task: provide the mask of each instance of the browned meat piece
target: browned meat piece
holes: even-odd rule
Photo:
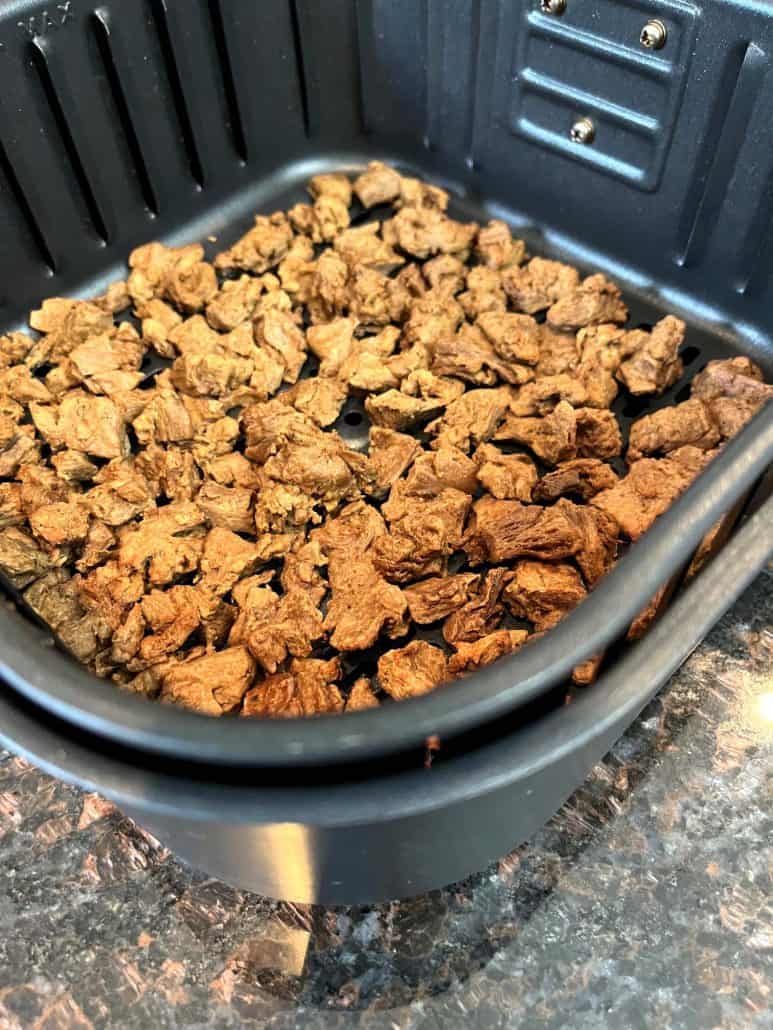
[[[708,459],[705,454],[692,448],[684,448],[685,452],[694,450],[702,460],[698,467],[689,467],[679,460],[678,451],[666,458],[660,459],[644,458],[633,462],[626,477],[615,486],[596,495],[590,503],[612,515],[618,522],[624,534],[632,540],[637,540],[689,485]]]
[[[306,360],[306,338],[290,315],[280,311],[270,311],[256,320],[254,328],[255,338],[258,344],[278,354],[284,363],[285,367],[284,380],[289,383],[295,383]]]
[[[312,177],[308,184],[308,192],[315,200],[323,196],[337,197],[347,208],[352,204],[352,185],[348,177],[341,173],[322,173]]]
[[[417,578],[444,572],[446,559],[460,545],[465,521],[471,502],[469,495],[456,490],[446,488],[430,498],[408,495],[408,484],[402,480],[393,487],[388,501],[381,508],[390,523],[390,534],[375,541],[373,552],[376,567],[389,581],[408,582]]]
[[[467,603],[472,589],[480,578],[475,574],[464,573],[455,575],[440,577],[432,577],[406,587],[404,591],[407,600],[411,618],[418,624],[430,624],[445,618]]]
[[[616,377],[634,394],[661,393],[679,379],[683,372],[683,365],[678,353],[684,338],[685,323],[672,316],[667,316],[657,323],[650,334],[638,332],[627,334],[630,344],[637,343],[636,349],[620,366]]]
[[[247,275],[242,275],[237,279],[224,281],[217,294],[211,299],[206,308],[206,316],[209,323],[214,329],[228,332],[252,318],[254,314],[261,296],[265,290],[265,285],[262,279]]]
[[[348,204],[340,197],[328,192],[318,196],[312,205],[306,204],[298,204],[288,211],[288,216],[294,228],[317,244],[328,243],[334,240],[337,235],[349,227],[350,223]]]
[[[82,483],[92,481],[99,468],[81,452],[69,450],[65,450],[51,456],[51,463],[55,469],[58,477],[70,483]]]
[[[85,542],[81,547],[80,556],[75,565],[79,572],[86,572],[114,557],[114,549],[117,542],[116,537],[112,530],[100,521],[92,519]]]
[[[702,400],[707,404],[723,438],[727,439],[736,434],[773,395],[773,386],[763,383],[761,370],[748,358],[738,357],[733,359],[711,361],[694,379],[692,385],[692,396]]]
[[[485,266],[492,269],[500,270],[513,265],[520,265],[524,258],[526,249],[523,240],[513,238],[509,228],[505,222],[497,220],[491,220],[486,227],[480,228],[475,249],[478,257]]]
[[[404,259],[394,250],[389,241],[379,235],[380,223],[374,222],[340,232],[334,242],[334,249],[351,269],[358,267],[373,269],[387,275],[404,264]]]
[[[504,630],[495,631],[474,642],[460,642],[456,645],[456,653],[448,660],[448,674],[452,678],[491,664],[500,658],[517,650],[527,641],[528,633],[524,630]]]
[[[497,628],[504,614],[504,609],[501,596],[509,574],[505,568],[496,568],[479,577],[477,585],[470,589],[471,598],[447,618],[443,626],[443,637],[450,643],[455,645],[461,642],[471,642],[489,634]]]
[[[482,444],[475,453],[474,459],[478,466],[477,478],[481,485],[496,499],[516,499],[527,503],[531,502],[533,489],[539,477],[533,462],[528,456],[520,454],[505,454],[491,444]]]
[[[231,590],[238,580],[254,571],[258,561],[255,546],[226,528],[216,527],[211,530],[205,538],[200,566],[201,573],[200,586],[211,593],[221,596]]]
[[[26,516],[22,504],[20,483],[0,482],[0,529],[4,529],[10,526],[23,524]]]
[[[146,446],[152,443],[177,443],[191,440],[194,435],[193,421],[182,397],[174,390],[161,387],[149,393],[149,399],[142,412],[135,417],[132,424],[139,443]]]
[[[618,481],[618,476],[608,464],[596,458],[583,458],[572,460],[559,464],[554,471],[545,475],[539,482],[534,491],[534,500],[543,503],[551,503],[562,496],[569,495],[579,497],[586,501],[601,491],[614,486]]]
[[[502,284],[506,293],[518,310],[530,314],[549,308],[562,297],[572,293],[579,285],[579,275],[576,269],[570,266],[536,257],[523,266],[512,266],[503,273]]]
[[[552,508],[522,505],[519,501],[498,500],[484,495],[474,506],[463,547],[476,563],[484,561],[500,562],[521,556],[549,561],[558,561],[575,555],[582,545],[581,533],[561,505],[569,503],[561,501]]]
[[[346,386],[336,379],[328,378],[315,377],[301,380],[289,390],[281,395],[282,402],[290,404],[321,427],[329,427],[337,420],[347,396]]]
[[[139,523],[123,527],[119,536],[119,565],[124,575],[132,571],[146,571],[149,583],[159,586],[164,585],[183,575],[197,571],[203,546],[203,524],[206,518],[197,506],[189,501],[168,505],[148,515]]]
[[[351,354],[354,346],[354,331],[357,324],[354,318],[336,318],[328,323],[310,327],[307,334],[309,350],[320,360],[320,376],[337,376]]]
[[[354,192],[364,207],[370,208],[379,204],[392,203],[400,197],[402,180],[398,172],[382,162],[375,161],[369,163],[366,171],[361,174],[354,182]]]
[[[150,591],[131,612],[126,621],[113,637],[113,658],[136,669],[144,665],[153,665],[179,650],[193,633],[202,628],[208,643],[217,646],[224,644],[234,611],[200,587],[176,586],[167,591]],[[146,628],[151,631],[146,637],[142,635]],[[116,644],[123,653],[116,654]]]
[[[305,543],[296,551],[288,554],[284,561],[280,579],[282,588],[286,594],[293,592],[306,592],[316,607],[320,605],[327,592],[327,584],[318,570],[324,567],[328,562],[317,539]],[[363,502],[353,502],[358,505]]]
[[[575,407],[581,407],[587,399],[587,392],[583,383],[573,376],[563,373],[555,375],[544,376],[522,386],[510,403],[510,410],[513,415],[520,417],[538,416],[543,417],[553,411],[560,401],[565,401]]]
[[[347,310],[350,298],[348,289],[349,269],[345,260],[335,252],[328,250],[323,253],[317,261],[311,279],[308,307],[312,322],[316,324],[326,323]]]
[[[550,628],[585,598],[586,591],[581,578],[575,568],[567,564],[551,564],[535,561],[520,561],[515,565],[503,594],[503,600],[513,615],[531,622],[537,632],[541,632]]]
[[[412,303],[409,317],[404,329],[405,338],[409,344],[420,343],[431,344],[447,336],[453,336],[463,319],[463,311],[453,298],[432,290]]]
[[[59,501],[68,501],[73,495],[71,490],[67,483],[62,481],[49,469],[44,466],[26,465],[17,473],[17,479],[21,485],[21,502],[23,508],[28,515],[39,507]]]
[[[403,207],[397,214],[384,228],[385,239],[395,242],[404,251],[422,260],[426,259],[436,254],[455,254],[465,261],[478,229],[475,223],[463,224],[447,217],[442,211],[434,208]]]
[[[65,357],[76,346],[90,337],[113,329],[113,316],[94,303],[60,298],[50,298],[44,301],[40,309],[31,313],[29,323],[32,328],[47,335],[35,343],[26,360],[27,367],[34,368],[48,361],[56,362]]]
[[[437,415],[445,406],[443,402],[437,398],[427,398],[411,396],[401,390],[390,389],[382,394],[368,396],[365,401],[366,412],[374,425],[394,430],[399,430],[413,427]]]
[[[174,345],[169,339],[169,334],[182,323],[182,318],[173,307],[158,298],[154,297],[135,306],[135,314],[141,321],[142,340],[163,357],[172,358],[177,354]],[[216,299],[211,303],[216,303]]]
[[[117,561],[108,561],[92,570],[88,575],[75,577],[79,599],[84,608],[102,617],[114,631],[124,622],[130,608],[142,598],[145,589],[142,574],[121,569]]]
[[[442,650],[418,639],[410,643],[404,647],[390,651],[381,656],[378,661],[378,681],[383,690],[398,701],[430,692],[447,680],[448,674],[446,658]]]
[[[129,453],[129,442],[126,434],[123,416],[113,401],[107,398],[93,396],[76,391],[65,396],[56,411],[47,406],[30,404],[30,412],[39,432],[54,449],[65,447],[101,458],[126,457]]]
[[[435,374],[453,376],[477,385],[494,386],[499,379],[516,385],[527,381],[534,373],[528,366],[500,358],[490,341],[480,329],[465,322],[456,335],[439,338],[431,344],[432,370]]]
[[[204,715],[219,716],[237,710],[256,673],[254,660],[245,647],[233,647],[219,652],[168,666],[162,672],[161,701],[178,704]]]
[[[574,330],[586,326],[604,323],[624,323],[628,317],[628,310],[621,297],[620,290],[600,273],[587,278],[571,292],[563,295],[550,307],[547,316],[548,324],[560,330]]]
[[[351,278],[351,294],[349,304],[350,314],[355,317],[362,327],[376,328],[387,325],[391,322],[403,322],[408,315],[413,299],[411,295],[398,279],[390,278],[375,269],[355,266]]]
[[[35,377],[27,367],[22,365],[18,365],[5,369],[0,369],[0,393],[11,397],[17,402],[21,404],[37,403],[46,404],[54,400],[50,391],[45,384]]]
[[[157,242],[152,242],[135,249],[129,257],[129,264],[132,270],[127,281],[128,292],[135,304],[142,304],[156,297],[165,298],[183,310],[192,311],[201,310],[217,292],[218,287],[214,267],[203,261],[204,251],[200,245],[193,244],[179,248],[168,248]]]
[[[317,544],[327,558],[336,557],[345,560],[347,554],[360,554],[368,551],[375,540],[386,533],[387,529],[383,517],[376,509],[362,501],[356,501],[344,507],[339,514],[312,533],[312,543]]]
[[[577,414],[570,404],[562,400],[549,414],[542,418],[516,417],[509,413],[494,436],[494,440],[513,441],[527,445],[541,460],[554,465],[573,458],[577,455]]]
[[[467,453],[473,447],[492,438],[507,409],[510,398],[510,391],[505,387],[494,389],[483,389],[469,390],[457,400],[450,404],[442,417],[428,426],[426,430],[436,434],[437,438],[432,445],[435,450],[445,446],[454,446]]]
[[[332,553],[329,558],[329,578],[331,596],[323,628],[331,631],[330,643],[340,651],[357,651],[372,646],[383,631],[391,639],[404,635],[407,630],[407,602],[402,591],[378,574],[372,560],[366,553]]]
[[[34,345],[33,339],[25,333],[19,332],[12,332],[5,335],[0,335],[0,368],[7,368],[24,362]]]
[[[310,656],[314,643],[323,637],[323,617],[307,591],[292,591],[277,598],[267,587],[256,592],[251,589],[240,608],[240,613],[231,630],[229,641],[230,645],[244,644],[266,672],[273,674],[288,656],[303,658]]]
[[[35,431],[33,426],[17,425],[15,421],[7,416],[0,414],[0,477],[10,477],[16,475],[21,469],[30,465],[36,465],[40,456],[39,446],[35,439]]]
[[[577,530],[580,538],[580,545],[574,557],[581,571],[587,587],[591,589],[612,567],[617,557],[619,527],[615,518],[605,511],[584,505],[577,505],[565,499],[560,499],[552,510],[559,510]]]
[[[344,700],[336,684],[341,674],[339,659],[324,660],[292,660],[289,671],[270,676],[257,685],[245,696],[242,715],[248,717],[280,718],[323,715],[341,712],[344,707]]]
[[[620,455],[622,451],[622,438],[616,418],[612,412],[604,409],[582,408],[576,410],[576,435],[577,455],[581,458],[597,458],[608,459]]]
[[[389,490],[395,481],[401,477],[421,451],[420,446],[414,438],[387,428],[373,426],[369,434],[369,458],[375,470],[377,482],[380,491],[385,492]]]
[[[39,507],[29,515],[29,523],[34,535],[48,545],[54,547],[71,545],[83,541],[87,535],[89,523],[88,512],[81,503],[73,502],[56,502]]]
[[[534,367],[537,378],[559,375],[563,373],[572,372],[580,359],[580,351],[578,343],[579,334],[559,332],[545,322],[540,328],[540,352],[538,364]]]
[[[365,677],[361,677],[353,685],[346,703],[346,711],[362,711],[379,707],[379,701],[374,692],[369,679]]]
[[[710,450],[720,442],[720,434],[711,417],[709,409],[700,399],[695,398],[674,406],[668,407],[640,418],[631,426],[627,456],[629,463],[647,455],[655,455],[667,453],[687,444],[695,446],[702,450]]]
[[[587,686],[592,684],[596,679],[601,665],[605,657],[604,653],[594,656],[577,666],[572,673],[572,682],[578,686]]]
[[[452,255],[440,255],[424,263],[423,273],[434,293],[438,296],[452,297],[464,288],[466,277],[466,269],[464,263]]]
[[[226,487],[213,482],[205,482],[196,498],[197,505],[212,526],[219,527],[238,533],[254,533],[253,493],[250,489],[239,487]]]
[[[398,209],[403,207],[436,209],[440,211],[446,211],[450,199],[449,195],[445,190],[412,177],[401,176],[401,194],[395,204]]]
[[[480,315],[476,323],[492,343],[497,353],[506,361],[534,365],[539,359],[539,327],[533,318],[527,315],[491,311]]]
[[[21,529],[11,526],[0,531],[0,573],[4,574],[15,587],[22,588],[44,574],[64,564],[68,557],[67,552],[48,549],[44,550],[34,539]]]
[[[215,259],[215,267],[220,270],[239,270],[261,274],[276,266],[286,255],[293,238],[292,228],[284,214],[276,213],[269,217],[256,215],[254,226],[231,248],[217,255]]]
[[[474,495],[478,487],[476,462],[457,448],[449,445],[444,445],[434,452],[423,452],[416,458],[406,479],[405,489],[410,495],[425,497],[434,497],[441,493],[443,489],[448,488]]]

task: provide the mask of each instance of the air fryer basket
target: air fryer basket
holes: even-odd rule
[[[708,0],[699,7],[679,0],[568,0],[561,16],[542,12],[538,0],[110,0],[95,7],[78,0],[46,5],[22,1],[0,4],[0,329],[19,326],[45,295],[94,294],[123,273],[129,249],[152,238],[175,242],[216,237],[218,249],[246,229],[254,212],[286,207],[302,197],[304,180],[320,169],[354,170],[378,156],[449,187],[458,216],[506,218],[535,252],[606,272],[623,286],[634,320],[651,324],[667,309],[689,323],[685,362],[690,375],[713,357],[747,353],[773,378],[773,17],[755,4]],[[125,696],[41,644],[41,630],[12,611],[0,611],[0,738],[59,774],[102,790],[196,863],[245,886],[302,900],[359,900],[419,890],[461,875],[521,840],[553,811],[764,562],[772,549],[770,503],[757,512],[645,641],[620,656],[578,704],[557,711],[561,682],[574,664],[612,644],[660,585],[681,569],[706,530],[752,488],[773,457],[773,406],[767,407],[569,618],[520,654],[422,699],[340,719],[215,722]],[[427,735],[441,734],[445,756],[429,773],[415,768]],[[641,28],[656,19],[666,31],[662,49],[641,46]],[[584,145],[570,138],[573,124],[589,118],[595,133]],[[625,426],[641,411],[630,402],[618,412]],[[678,385],[657,406],[681,399]]]

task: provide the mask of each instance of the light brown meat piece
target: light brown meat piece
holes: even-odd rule
[[[539,344],[540,330],[535,320],[528,315],[492,311],[480,315],[476,323],[490,341],[498,355],[507,362],[534,365],[539,361]]]
[[[111,399],[74,391],[65,396],[56,411],[47,406],[30,404],[30,412],[39,432],[54,449],[65,447],[99,458],[111,458],[128,456],[130,448],[121,411]]]
[[[358,199],[366,209],[381,204],[393,203],[400,197],[402,181],[400,174],[389,166],[381,162],[375,161],[369,163],[366,170],[355,180],[354,191]]]
[[[461,642],[472,642],[486,636],[496,630],[504,615],[504,608],[501,595],[509,576],[508,570],[504,568],[494,568],[478,578],[477,584],[470,589],[470,599],[462,606],[449,615],[443,626],[443,635],[446,641],[455,645]]]
[[[500,272],[484,266],[475,266],[467,271],[466,285],[467,289],[462,293],[458,295],[457,299],[468,319],[472,321],[485,312],[506,310],[507,300],[502,284]]]
[[[455,446],[466,453],[473,447],[492,438],[507,409],[510,398],[509,388],[504,387],[493,389],[481,389],[469,390],[457,400],[450,404],[441,418],[427,426],[428,432],[436,434],[436,439],[431,445],[435,450],[445,446]]]
[[[596,458],[579,458],[559,464],[554,471],[543,476],[534,490],[534,500],[540,503],[551,503],[562,496],[568,495],[578,497],[586,501],[601,491],[614,486],[618,481],[618,476],[608,464]]]
[[[503,629],[495,631],[473,642],[460,642],[455,645],[456,653],[449,658],[448,665],[449,677],[453,678],[494,663],[498,659],[519,649],[529,637],[528,631]]]
[[[312,532],[311,537],[312,544],[317,544],[325,556],[340,558],[343,562],[348,554],[363,554],[370,549],[375,540],[387,532],[386,523],[378,510],[363,501],[356,501],[345,506],[335,518],[330,519],[322,526]]]
[[[51,463],[56,471],[58,477],[71,484],[88,482],[92,480],[98,471],[98,466],[91,462],[86,455],[79,451],[65,450],[51,456]]]
[[[435,290],[431,290],[420,298],[413,301],[410,310],[410,315],[404,327],[404,337],[409,344],[422,343],[428,345],[449,336],[453,336],[463,319],[464,314],[462,309],[453,298]]]
[[[477,478],[483,488],[497,499],[515,499],[529,504],[532,499],[532,492],[538,480],[538,474],[533,462],[526,454],[505,454],[491,444],[482,444],[475,452],[474,459],[478,467]]]
[[[264,279],[245,274],[236,279],[224,280],[217,294],[208,302],[206,309],[206,319],[215,330],[229,332],[253,317],[261,297],[265,291]]]
[[[466,260],[478,229],[475,223],[464,224],[453,220],[436,208],[403,207],[384,228],[385,239],[398,244],[402,250],[422,260],[437,254],[454,254],[459,256],[461,260]]]
[[[702,399],[709,408],[712,416],[723,438],[728,439],[737,433],[773,395],[773,386],[763,383],[761,370],[749,358],[737,357],[733,359],[711,361],[693,380],[691,389],[692,397]]]
[[[338,235],[333,244],[335,251],[351,270],[359,267],[376,270],[387,276],[406,262],[393,248],[392,241],[388,241],[379,234],[381,227],[379,222],[372,222],[364,225],[348,229]]]
[[[43,505],[32,512],[29,517],[30,527],[35,536],[49,546],[56,547],[77,544],[84,540],[88,532],[89,520],[88,513],[84,505],[74,500],[70,502],[56,502]]]
[[[32,328],[46,335],[34,344],[26,359],[28,368],[35,368],[49,361],[56,362],[67,356],[73,348],[90,337],[111,330],[114,324],[111,314],[92,302],[58,298],[50,298],[43,301],[40,309],[30,314],[29,323]]]
[[[140,604],[133,608],[126,621],[113,637],[113,658],[137,670],[142,666],[154,665],[179,650],[193,633],[202,630],[208,646],[213,647],[224,644],[234,613],[233,609],[201,587],[176,586],[166,591],[155,590],[145,595]],[[120,642],[124,653],[116,654],[116,644]],[[151,631],[148,636],[141,636],[146,628]],[[136,659],[128,653],[133,649]]]
[[[679,379],[683,372],[683,364],[678,355],[685,333],[685,322],[672,316],[667,316],[657,323],[650,334],[636,330],[626,335],[629,346],[637,345],[631,356],[622,362],[617,373],[617,378],[634,394],[661,393]]]
[[[540,326],[540,353],[539,360],[535,368],[535,373],[537,378],[553,376],[568,373],[572,374],[580,359],[580,350],[578,342],[579,334],[559,332],[546,322]]]
[[[566,563],[551,564],[535,561],[520,561],[514,567],[503,593],[503,599],[508,608],[515,617],[524,619],[532,623],[536,631],[541,632],[550,628],[585,598],[586,590],[580,576],[574,567]]]
[[[579,274],[575,268],[558,262],[535,257],[523,266],[511,266],[502,274],[502,284],[506,293],[518,310],[527,314],[532,314],[548,308],[564,296],[572,293],[579,285]]]
[[[266,672],[273,674],[288,656],[304,658],[312,654],[312,647],[324,634],[322,616],[309,593],[305,591],[291,591],[278,598],[265,587],[257,593],[249,591],[229,636],[229,645],[244,644]]]
[[[528,417],[516,417],[509,412],[494,436],[494,440],[513,441],[527,445],[537,457],[552,465],[574,458],[577,453],[577,413],[567,401],[560,401],[550,413],[542,418]]]
[[[571,680],[576,686],[588,686],[595,682],[601,665],[605,657],[605,653],[601,653],[593,656],[573,669]]]
[[[286,255],[293,239],[293,231],[285,215],[278,212],[269,217],[256,215],[254,226],[229,249],[217,255],[214,263],[216,268],[222,271],[237,270],[261,274],[276,266]]]
[[[250,488],[224,486],[208,481],[203,484],[196,497],[196,502],[201,511],[212,526],[229,530],[236,533],[253,533],[255,528],[253,506],[253,492]]]
[[[447,680],[448,676],[447,662],[443,651],[424,641],[416,640],[402,648],[391,650],[380,657],[378,661],[378,680],[382,689],[396,700],[400,701],[430,692]]]
[[[124,622],[130,608],[142,598],[145,587],[142,574],[122,569],[116,561],[108,561],[95,568],[86,575],[74,577],[77,587],[80,601],[85,608],[103,617],[114,632]]]
[[[40,456],[39,446],[35,438],[35,428],[31,426],[19,425],[8,416],[0,415],[0,477],[11,477],[15,475],[24,467],[37,464]]]
[[[709,451],[720,442],[720,434],[711,417],[709,408],[698,397],[676,405],[664,408],[638,419],[631,425],[627,458],[630,463],[646,455],[665,454],[687,444]]]
[[[338,419],[347,397],[347,387],[336,379],[317,376],[299,380],[291,389],[284,392],[280,398],[283,403],[289,404],[323,428],[329,427]]]
[[[526,382],[533,374],[532,369],[526,365],[504,359],[498,355],[489,339],[478,327],[464,323],[455,335],[442,337],[430,343],[431,370],[438,375],[453,376],[479,386],[493,386],[499,380],[516,385]]]
[[[475,250],[478,257],[485,266],[499,271],[512,265],[520,265],[525,256],[526,249],[524,241],[513,238],[509,228],[505,222],[498,220],[490,220],[486,226],[479,229]]]
[[[222,651],[166,667],[161,674],[161,701],[178,704],[204,715],[221,716],[237,709],[255,676],[255,661],[245,647],[232,647]]]
[[[436,296],[443,296],[452,297],[463,289],[466,281],[466,268],[463,262],[451,255],[440,255],[428,261],[423,266],[423,274]]]
[[[406,587],[404,593],[407,599],[410,615],[414,622],[423,625],[431,624],[447,617],[467,603],[472,590],[479,579],[478,575],[469,572],[449,576],[431,577]]]
[[[344,701],[336,683],[341,674],[339,659],[324,661],[313,659],[299,660],[292,660],[289,671],[270,676],[257,685],[245,696],[242,716],[270,718],[307,717],[343,712]]]
[[[131,271],[127,281],[128,292],[135,304],[140,305],[156,298],[168,299],[179,308],[189,311],[201,310],[216,293],[218,288],[214,267],[203,261],[204,251],[200,245],[193,244],[177,248],[169,248],[158,242],[151,242],[135,249],[128,258]]]
[[[316,244],[330,243],[337,235],[349,227],[350,221],[348,206],[341,197],[328,193],[323,193],[316,198],[313,204],[297,204],[287,212],[294,229],[310,238]]]
[[[346,701],[346,712],[361,711],[367,710],[379,707],[380,703],[372,687],[370,680],[366,677],[360,677],[355,682]]]
[[[614,517],[627,537],[632,540],[637,540],[689,485],[708,459],[704,453],[692,448],[683,448],[694,451],[702,460],[698,468],[691,468],[672,456],[660,459],[642,458],[632,463],[627,476],[615,486],[598,494],[592,499],[591,504],[607,512]]]
[[[563,373],[554,375],[543,376],[521,387],[510,403],[510,410],[513,415],[520,417],[538,416],[543,417],[553,411],[559,402],[565,401],[576,408],[584,405],[587,399],[587,391],[582,382],[574,376]]]
[[[567,503],[560,501],[550,509],[513,500],[498,500],[485,496],[475,503],[464,542],[464,549],[477,564],[484,561],[499,562],[519,557],[525,557],[551,561],[563,560],[576,554],[582,545],[582,535],[561,505]]]
[[[615,518],[607,512],[587,505],[577,505],[566,499],[562,498],[549,510],[560,511],[575,528],[581,541],[574,557],[581,571],[587,587],[591,589],[610,569],[616,561],[619,535],[619,527]]]
[[[617,420],[614,414],[606,409],[582,408],[576,410],[576,434],[577,456],[581,458],[596,458],[609,459],[620,455],[622,451],[622,438]]]
[[[341,652],[362,650],[373,645],[382,632],[391,639],[404,635],[407,630],[407,601],[399,587],[386,581],[377,571],[370,556],[364,553],[333,553],[329,557],[329,578],[331,596],[324,624],[325,630],[331,631],[330,643]]]
[[[57,569],[36,581],[24,591],[24,599],[33,610],[56,634],[58,639],[76,659],[86,664],[95,658],[97,651],[107,643],[110,633],[108,624],[96,614],[86,612],[80,602],[76,581],[63,569]]]
[[[10,526],[23,524],[26,518],[21,499],[21,487],[19,483],[5,482],[0,482],[0,529],[4,529]]]
[[[457,448],[449,445],[445,445],[433,452],[423,451],[415,460],[406,478],[405,488],[407,493],[419,497],[434,497],[441,493],[443,489],[448,488],[474,495],[478,488],[477,472],[478,468],[475,461]]]
[[[14,586],[21,589],[42,575],[64,564],[68,556],[66,551],[44,550],[33,537],[15,526],[0,530],[0,572],[7,577]]]
[[[412,396],[401,390],[390,389],[382,393],[366,397],[365,408],[368,415],[374,425],[397,431],[413,427],[438,415],[445,406],[441,399]]]
[[[414,299],[399,279],[390,278],[374,268],[354,266],[351,276],[349,306],[350,315],[357,319],[361,326],[374,329],[387,325],[391,322],[404,323]]]
[[[305,336],[292,317],[283,311],[270,311],[256,319],[254,326],[255,340],[259,345],[272,351],[280,356],[285,366],[284,381],[292,384],[296,382],[306,359],[307,346]]]
[[[421,451],[421,447],[414,438],[387,428],[375,426],[370,429],[369,438],[369,458],[374,468],[379,491],[386,493],[397,479],[401,477]]]
[[[182,502],[168,505],[145,516],[141,522],[123,527],[119,532],[119,553],[118,562],[123,574],[136,571],[145,571],[150,583],[157,586],[165,585],[186,574],[197,571],[203,547],[203,525],[205,517],[197,505],[190,502]]]
[[[465,520],[472,501],[468,494],[446,487],[430,498],[409,496],[407,482],[401,481],[392,488],[389,499],[381,508],[390,523],[390,533],[375,542],[373,552],[376,569],[389,580],[402,583],[425,576],[443,573],[447,557],[460,546]]]
[[[199,583],[202,588],[220,597],[230,591],[238,580],[254,571],[258,563],[256,547],[227,528],[215,527],[207,535],[204,542],[200,566],[201,575]]]
[[[586,326],[604,323],[625,323],[628,317],[628,309],[623,301],[618,287],[599,273],[587,278],[572,291],[561,296],[548,310],[547,320],[550,325],[559,330],[575,330]]]
[[[306,593],[317,608],[327,593],[327,585],[319,570],[326,566],[327,559],[318,540],[314,538],[286,556],[282,568],[280,580],[283,591],[287,594],[294,592]],[[358,505],[363,502],[353,502]]]

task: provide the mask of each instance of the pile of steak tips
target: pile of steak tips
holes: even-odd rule
[[[155,241],[131,253],[129,277],[92,301],[49,298],[29,318],[36,337],[14,332],[0,339],[0,570],[78,660],[127,690],[211,715],[298,716],[360,709],[421,694],[513,651],[552,626],[585,597],[616,560],[620,543],[638,538],[772,393],[746,357],[712,362],[692,381],[690,400],[646,415],[633,424],[624,466],[620,428],[611,406],[619,391],[657,396],[681,377],[684,323],[669,315],[648,331],[626,328],[627,308],[617,287],[599,273],[583,280],[574,267],[529,255],[502,221],[466,225],[447,216],[448,193],[375,162],[353,183],[342,174],[319,174],[309,184],[310,203],[255,220],[253,228],[209,264],[200,245],[168,248]],[[333,427],[357,397],[370,422],[368,448],[354,450]],[[575,670],[576,683],[592,682],[601,657]],[[382,220],[363,221],[375,206]]]

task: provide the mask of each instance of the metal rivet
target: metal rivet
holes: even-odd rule
[[[667,31],[665,25],[660,20],[654,19],[646,23],[641,32],[640,37],[641,45],[648,49],[659,50],[665,45],[667,38]]]
[[[543,13],[554,16],[560,16],[566,11],[566,0],[540,0],[540,6]]]
[[[595,127],[590,118],[584,117],[575,122],[572,126],[569,134],[572,141],[576,143],[584,144],[588,144],[592,143],[595,136]]]

